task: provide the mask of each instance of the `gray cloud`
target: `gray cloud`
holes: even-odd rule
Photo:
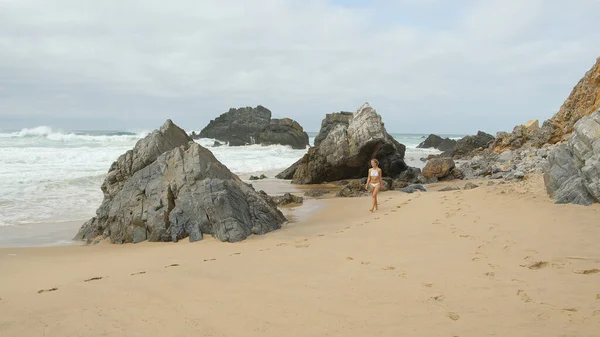
[[[600,2],[592,0],[557,1],[483,0],[445,1],[326,1],[262,0],[194,1],[190,0],[98,1],[55,0],[51,2],[28,0],[0,0],[0,128],[33,126],[41,124],[78,129],[102,128],[118,129],[153,128],[169,117],[190,130],[202,128],[210,119],[232,107],[264,104],[277,116],[295,117],[306,129],[317,131],[325,112],[353,110],[368,100],[382,115],[391,132],[445,132],[472,133],[481,128],[489,132],[508,129],[531,118],[546,119],[556,112],[574,85],[599,55],[600,25],[593,16],[600,8]]]

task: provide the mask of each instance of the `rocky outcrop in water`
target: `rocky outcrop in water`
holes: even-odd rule
[[[453,150],[456,144],[456,140],[454,140],[447,138],[443,138],[434,134],[430,134],[426,139],[426,140],[419,144],[416,148],[432,148],[437,149],[441,151],[449,151]]]
[[[550,119],[544,122],[541,128],[531,128],[527,124],[515,127],[512,133],[499,133],[492,148],[494,152],[500,152],[510,149],[514,150],[523,147],[532,147],[539,148],[547,144],[554,144],[566,140],[573,131],[574,124],[583,117],[591,114],[600,107],[600,57],[593,66],[583,77],[574,88],[557,113]]]
[[[84,224],[75,238],[77,240],[91,240],[101,235],[115,243],[124,243],[145,241],[176,241],[189,237],[190,241],[200,241],[205,234],[213,235],[223,241],[234,242],[242,240],[253,234],[263,234],[279,228],[286,219],[273,202],[243,182],[216,159],[209,150],[190,140],[186,133],[168,120],[162,127],[137,143],[134,149],[121,156],[112,166],[102,186],[105,196],[96,216]]]
[[[340,122],[331,128],[326,126],[332,123],[323,123],[326,127],[323,133],[326,135],[319,145],[310,149],[304,157],[283,173],[277,177],[285,177],[293,171],[292,183],[300,184],[311,184],[335,181],[345,179],[361,178],[366,176],[370,165],[370,160],[374,158],[378,159],[384,175],[394,178],[408,168],[404,161],[405,146],[399,143],[387,133],[380,117],[373,108],[366,104],[348,118],[348,123]]]
[[[270,145],[275,144],[288,145],[296,149],[305,149],[309,144],[309,136],[297,122],[289,118],[277,119],[271,119],[271,111],[260,105],[254,108],[248,107],[236,109],[231,109],[210,122],[195,138],[213,138],[221,141],[228,142],[230,146],[238,146],[252,144],[259,144]]]
[[[574,131],[567,143],[558,145],[549,155],[549,167],[544,176],[545,185],[548,192],[558,203],[572,203],[586,205],[600,201],[600,109],[591,115],[581,118],[574,126]]]
[[[452,151],[447,151],[440,156],[444,157],[461,158],[472,156],[477,153],[484,151],[491,145],[495,138],[491,135],[481,131],[478,131],[477,135],[466,136],[457,141]]]

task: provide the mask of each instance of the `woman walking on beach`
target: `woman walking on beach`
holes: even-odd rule
[[[382,170],[378,167],[379,163],[377,159],[372,159],[371,164],[372,168],[369,169],[369,171],[365,188],[368,190],[370,186],[372,193],[372,206],[370,210],[372,212],[378,209],[377,204],[378,206],[377,197],[382,185]]]

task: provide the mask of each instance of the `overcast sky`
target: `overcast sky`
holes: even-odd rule
[[[121,130],[154,129],[168,117],[188,130],[199,130],[211,119],[233,107],[263,105],[272,110],[274,117],[290,117],[299,121],[307,131],[317,131],[326,112],[353,111],[367,101],[382,115],[389,132],[446,133],[474,133],[479,129],[490,132],[509,129],[532,118],[546,119],[554,115],[577,82],[600,55],[600,0],[395,0],[385,1],[347,0],[97,0],[0,0],[0,130],[46,125],[66,129],[100,129]]]

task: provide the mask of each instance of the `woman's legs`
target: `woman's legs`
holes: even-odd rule
[[[378,208],[378,203],[377,196],[381,188],[381,184],[379,184],[374,188],[373,193],[373,207],[376,211]]]

